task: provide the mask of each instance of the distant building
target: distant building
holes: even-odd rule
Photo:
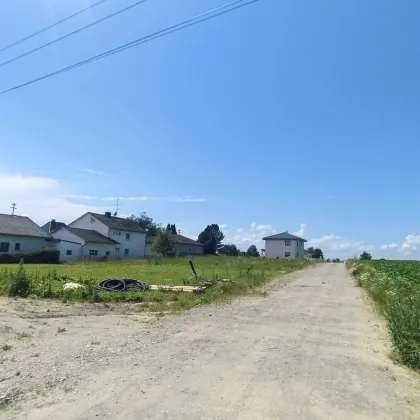
[[[265,256],[268,258],[304,258],[304,245],[307,241],[297,236],[291,234],[287,232],[280,233],[262,238],[265,242]]]
[[[4,214],[0,214],[0,252],[31,252],[42,248],[55,247],[52,237],[28,217]]]
[[[175,256],[196,255],[204,255],[204,245],[194,240],[179,234],[175,235],[172,235],[175,241]],[[154,238],[153,237],[146,239],[146,257],[159,256],[151,250]]]

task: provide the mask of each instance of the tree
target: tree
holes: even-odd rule
[[[255,245],[251,245],[248,249],[246,255],[247,253],[247,256],[255,257],[259,257],[260,255],[258,251],[256,246]]]
[[[151,250],[163,256],[167,256],[174,253],[175,244],[175,240],[170,232],[165,230],[161,230],[156,236],[152,244]]]
[[[313,254],[312,253],[312,258],[317,259],[324,259],[323,252],[320,248],[315,248]]]
[[[161,224],[159,224],[153,221],[153,218],[147,216],[146,212],[142,212],[139,216],[131,215],[128,219],[135,221],[140,227],[146,230],[146,237],[149,238],[157,235],[158,232],[162,229]]]
[[[171,231],[171,226],[168,222],[166,229],[167,232]]]
[[[323,259],[323,252],[320,248],[316,248],[310,247],[305,251],[306,254],[312,258],[317,259]]]
[[[178,234],[176,228],[175,224],[171,225],[171,230],[172,234],[176,235]]]
[[[228,244],[226,245],[222,245],[222,246],[219,251],[220,254],[228,256],[237,256],[240,254],[240,250],[235,246],[237,245],[232,244],[228,245]]]
[[[204,245],[204,254],[216,254],[217,251],[221,249],[224,236],[223,232],[222,232],[217,224],[213,224],[207,226],[204,231],[199,234],[198,238],[198,242]]]
[[[372,260],[372,255],[366,251],[364,251],[360,256],[359,260]]]

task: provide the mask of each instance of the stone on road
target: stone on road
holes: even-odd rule
[[[390,346],[383,323],[373,311],[362,290],[356,286],[343,264],[324,264],[275,280],[268,288],[268,296],[243,298],[224,306],[202,306],[181,315],[162,318],[151,326],[136,325],[138,347],[127,349],[108,366],[97,369],[90,367],[75,390],[55,395],[55,402],[45,405],[28,404],[21,418],[34,419],[159,419],[183,420],[208,419],[290,419],[379,420],[420,418],[417,404],[419,394],[415,375],[404,368],[394,365],[389,358]],[[116,352],[120,343],[115,343]]]

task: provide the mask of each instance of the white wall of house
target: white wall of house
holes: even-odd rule
[[[161,256],[157,253],[152,251],[151,248],[153,244],[151,243],[146,243],[145,250],[145,256],[148,257],[156,257]]]
[[[204,253],[204,247],[199,245],[189,244],[176,244],[176,254],[179,255],[203,255]]]
[[[84,245],[85,243],[84,239],[83,239],[64,228],[61,228],[55,232],[54,231],[51,235],[54,239],[58,239],[66,241],[75,242]]]
[[[176,254],[177,256],[188,255],[203,255],[204,253],[204,247],[202,246],[190,244],[176,244],[175,247]],[[157,257],[161,255],[157,253],[156,253],[151,250],[152,244],[153,243],[146,243],[146,249],[145,253],[146,257]]]
[[[85,214],[85,215],[76,220],[67,226],[75,228],[83,229],[94,230],[107,237],[112,237],[109,234],[109,227],[104,224],[100,220],[89,214]]]
[[[271,258],[285,258],[289,257],[294,258],[302,258],[304,255],[304,242],[295,240],[269,239],[265,241],[265,253],[266,257]],[[287,242],[291,245],[286,245]]]
[[[77,261],[81,259],[82,257],[82,245],[78,243],[70,242],[61,240],[61,241],[56,244],[56,248],[60,251],[60,262]]]
[[[120,248],[120,252],[115,252],[115,256],[113,258],[125,258],[139,259],[145,257],[146,237],[146,233],[132,232],[133,231],[115,230],[111,229],[99,220],[90,214],[86,214],[69,225],[71,227],[83,229],[95,230],[103,235],[112,239],[120,243],[120,245],[115,245],[115,247]]]
[[[115,245],[120,248],[121,258],[128,258],[139,259],[145,257],[146,247],[146,233],[142,233],[129,231],[122,231],[110,229],[109,232],[109,237],[116,241],[121,245]]]
[[[106,257],[109,259],[117,259],[116,254],[115,247],[119,246],[115,244],[91,243],[87,243],[81,247],[81,255],[82,259],[90,260],[93,261],[98,260],[102,260]],[[96,255],[92,255],[97,251]]]
[[[0,235],[0,243],[9,243],[8,252],[29,252],[41,249],[42,248],[53,248],[56,246],[44,238],[40,238],[27,236],[7,235]],[[18,244],[18,246],[15,245]]]

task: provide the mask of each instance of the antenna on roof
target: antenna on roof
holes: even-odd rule
[[[118,213],[119,209],[119,198],[117,198],[117,202],[116,211],[114,213],[114,217],[116,217]]]
[[[12,215],[14,215],[15,211],[17,208],[16,203],[12,203],[11,206],[12,211]]]

